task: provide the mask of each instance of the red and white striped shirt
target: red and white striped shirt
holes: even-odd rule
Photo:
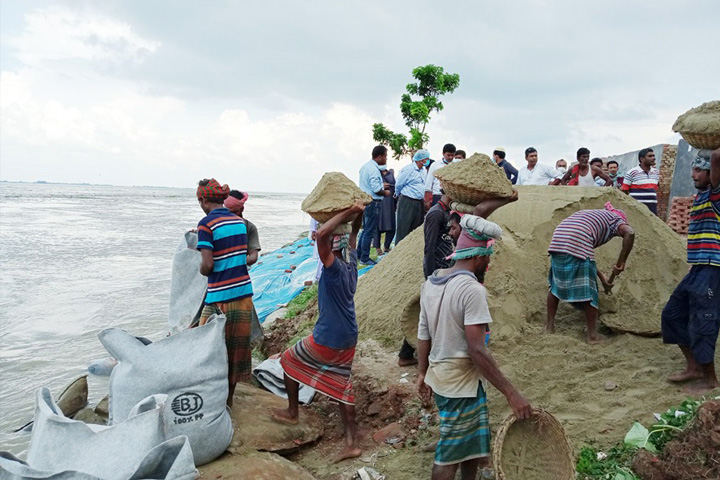
[[[646,172],[638,165],[627,172],[623,180],[622,190],[629,193],[633,198],[646,205],[653,213],[657,214],[657,194],[659,182],[659,171],[651,166],[650,172]]]
[[[618,215],[607,210],[581,210],[568,217],[560,223],[554,232],[548,251],[552,253],[564,253],[582,259],[595,260],[594,249],[606,243],[617,234],[618,228],[626,222]]]

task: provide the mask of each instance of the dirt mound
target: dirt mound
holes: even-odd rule
[[[720,99],[714,101],[706,102],[699,106],[691,109],[679,116],[673,125],[672,129],[676,132],[699,133],[720,134]]]
[[[716,479],[720,478],[720,400],[710,400],[699,407],[696,418],[692,426],[677,438],[667,443],[660,456],[656,458],[650,453],[642,450],[636,457],[633,463],[633,470],[644,480],[657,480]]]
[[[512,193],[512,184],[505,174],[503,169],[499,168],[486,154],[476,153],[465,160],[458,162],[454,162],[436,171],[435,175],[441,182],[445,191],[455,200],[467,204],[475,205],[485,198],[492,197],[509,197]]]
[[[295,463],[291,462],[276,454],[265,452],[249,452],[242,455],[225,454],[215,461],[200,467],[200,478],[207,479],[240,480],[254,479],[259,480],[312,480],[316,479],[309,472]]]
[[[373,199],[357,187],[353,181],[340,172],[330,172],[325,173],[317,185],[307,197],[302,201],[301,209],[308,213],[320,222],[327,221],[326,217],[314,215],[339,211],[349,208],[358,199],[362,200],[365,204],[369,204]]]
[[[356,313],[360,334],[364,336],[382,341],[402,339],[404,334],[414,345],[417,335],[417,320],[419,313],[420,288],[424,279],[422,263],[424,246],[423,226],[415,229],[371,270],[359,279],[355,297]],[[407,330],[401,330],[400,325]]]
[[[687,272],[685,242],[644,206],[633,199],[613,189],[570,187],[519,186],[519,200],[496,211],[490,218],[503,228],[503,239],[498,242],[485,279],[489,294],[490,309],[494,322],[492,329],[494,338],[512,336],[523,331],[528,324],[543,325],[546,314],[547,277],[549,266],[547,249],[556,226],[572,213],[584,209],[601,209],[607,201],[626,212],[630,224],[636,232],[635,246],[628,260],[626,271],[616,280],[613,295],[600,294],[600,319],[606,326],[622,331],[660,333],[660,315],[663,307],[675,287]],[[356,295],[356,306],[361,336],[399,341],[416,327],[420,286],[424,280],[421,266],[424,242],[421,227],[402,242],[382,261],[360,280]],[[609,272],[620,251],[621,238],[615,238],[595,251],[599,270]],[[563,323],[563,315],[577,317],[570,309],[562,306],[557,323]],[[398,329],[403,319],[411,323]]]

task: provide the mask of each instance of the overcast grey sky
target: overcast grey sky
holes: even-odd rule
[[[370,126],[379,120],[395,130],[404,129],[397,104],[414,67],[432,62],[461,77],[459,89],[444,99],[446,109],[429,123],[430,153],[438,159],[443,143],[451,142],[470,152],[489,152],[496,146],[504,146],[516,167],[524,166],[523,149],[535,145],[544,164],[573,156],[579,146],[587,146],[595,157],[616,154],[678,139],[670,129],[677,115],[705,101],[720,98],[720,2],[716,0],[576,1],[441,2],[421,1],[156,1],[35,1],[3,0],[0,6],[0,180],[108,183],[122,185],[194,186],[199,178],[212,176],[239,189],[255,191],[309,192],[325,171],[342,171],[353,179],[374,145]]]

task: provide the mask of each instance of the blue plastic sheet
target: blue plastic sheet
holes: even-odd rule
[[[261,256],[256,264],[252,266],[249,272],[251,277],[253,288],[253,302],[261,324],[273,312],[285,305],[298,295],[305,288],[304,283],[309,280],[314,280],[318,260],[313,258],[314,246],[310,240],[306,238],[295,241],[290,245]],[[359,271],[360,276],[370,270],[373,266],[366,266]]]

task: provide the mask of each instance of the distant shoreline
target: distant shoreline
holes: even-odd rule
[[[99,184],[80,182],[52,182],[39,180],[33,181],[25,181],[7,180],[1,179],[0,183],[24,184],[37,185],[55,185],[78,186],[112,187],[132,188],[173,189],[179,189],[194,190],[194,187],[180,187],[158,186],[136,185],[123,185],[103,184]],[[256,194],[296,195],[306,195],[310,192],[281,192],[251,191],[247,191]]]

